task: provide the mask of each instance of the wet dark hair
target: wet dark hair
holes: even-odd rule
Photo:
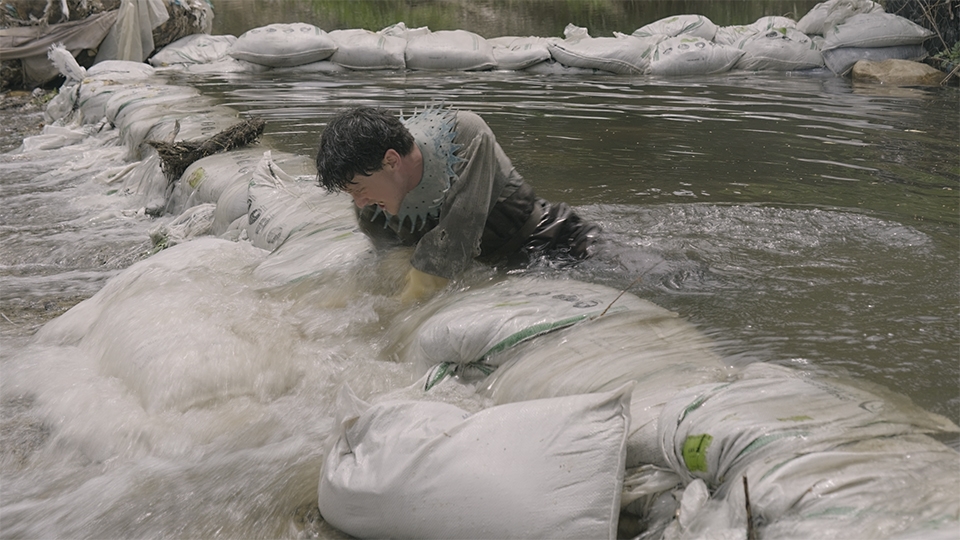
[[[381,108],[357,107],[339,112],[328,124],[321,136],[316,161],[319,184],[330,192],[341,191],[350,184],[355,175],[369,175],[383,168],[383,159],[387,150],[394,149],[403,157],[413,150],[414,140],[411,134],[395,115]]]

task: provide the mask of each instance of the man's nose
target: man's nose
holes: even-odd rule
[[[361,209],[369,204],[369,200],[365,197],[357,195],[352,195],[356,206]]]

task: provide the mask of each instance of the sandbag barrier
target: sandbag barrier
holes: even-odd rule
[[[239,36],[191,35],[169,45],[150,59],[151,65],[197,72],[229,72],[277,69],[331,73],[353,70],[445,70],[474,71],[505,70],[547,74],[616,74],[664,76],[717,74],[729,71],[793,71],[826,68],[838,75],[847,75],[857,60],[923,60],[927,55],[922,43],[935,33],[899,15],[887,13],[873,0],[829,0],[816,6],[799,20],[769,15],[749,24],[719,27],[703,15],[680,15],[661,19],[626,34],[616,32],[612,37],[591,37],[588,30],[569,23],[563,37],[507,36],[487,38],[465,30],[431,30],[427,27],[409,28],[402,21],[378,31],[355,29],[326,31],[309,23],[272,24],[250,30]]]
[[[632,520],[656,538],[696,538],[710,531],[744,537],[751,524],[743,514],[751,507],[762,533],[781,538],[892,530],[937,538],[955,529],[960,513],[949,483],[958,477],[956,453],[926,434],[957,433],[957,426],[889,396],[763,364],[734,373],[710,350],[710,342],[674,314],[618,290],[572,281],[546,281],[514,276],[497,285],[438,297],[411,318],[395,322],[390,331],[409,338],[396,351],[402,362],[420,362],[426,377],[435,362],[467,364],[481,360],[496,370],[474,382],[477,400],[490,413],[467,422],[462,411],[439,407],[435,420],[440,431],[475,429],[479,423],[493,440],[515,441],[515,433],[495,432],[504,417],[543,430],[564,426],[585,427],[579,419],[600,413],[588,448],[616,467],[602,467],[593,474],[562,454],[541,463],[564,464],[578,478],[568,499],[559,490],[549,490],[561,503],[581,499],[585,489],[595,495],[580,529],[565,529],[595,537],[616,537],[617,523]],[[73,75],[46,113],[55,121],[41,136],[24,140],[24,150],[51,150],[98,135],[125,152],[96,176],[149,214],[179,216],[159,223],[153,238],[160,248],[210,234],[248,243],[269,252],[253,273],[266,283],[289,283],[316,271],[349,273],[370,249],[353,223],[349,196],[328,196],[315,184],[309,159],[256,147],[215,154],[192,163],[173,184],[164,175],[149,140],[200,140],[238,121],[236,112],[204,100],[193,88],[169,85],[151,65],[134,62],[104,62],[89,70],[63,68]],[[318,492],[324,518],[357,537],[401,530],[424,537],[449,535],[449,521],[399,523],[408,516],[395,510],[389,523],[371,523],[367,516],[377,516],[379,486],[350,484],[350,480],[376,482],[384,479],[377,468],[349,478],[324,470]],[[461,464],[476,448],[443,434],[403,431],[403,425],[387,424],[412,450],[437,440],[451,444],[449,452]],[[660,33],[597,39],[618,45],[639,41],[700,40],[711,31],[701,20],[676,37],[660,39]],[[598,72],[654,73],[654,56],[647,67],[625,50]],[[408,406],[359,409],[346,417],[403,422]],[[458,533],[478,535],[496,518],[474,504],[475,520]],[[517,447],[508,457],[520,465],[557,446]],[[525,486],[546,486],[553,472],[520,467],[532,476]],[[432,399],[460,382],[447,377],[429,389]],[[571,514],[539,514],[537,523],[549,528]],[[390,483],[394,503],[401,502],[411,483]],[[345,436],[380,437],[376,429],[348,434],[342,422]],[[889,484],[909,495],[906,501],[890,496]],[[454,37],[479,47],[483,42],[458,32]],[[428,69],[452,69],[436,58]],[[575,59],[580,49],[568,45],[563,52]],[[410,393],[424,400],[423,381]],[[370,456],[396,464],[389,453]],[[750,484],[750,501],[745,500],[744,477]],[[423,473],[411,461],[410,475]],[[531,504],[524,494],[513,502]],[[551,414],[560,405],[568,415]],[[546,408],[541,400],[561,400]]]

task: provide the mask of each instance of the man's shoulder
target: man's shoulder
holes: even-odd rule
[[[456,130],[459,138],[471,139],[477,134],[483,132],[490,132],[490,128],[482,118],[477,114],[471,111],[465,110],[458,110],[456,113]]]

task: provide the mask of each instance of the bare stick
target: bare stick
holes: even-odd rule
[[[624,289],[620,293],[603,311],[599,316],[600,317],[604,316],[614,303],[618,300],[631,288],[640,281],[645,273],[639,276]]]
[[[745,498],[745,502],[747,521],[747,540],[756,540],[756,532],[754,525],[749,495],[747,476],[743,475],[743,483]]]

